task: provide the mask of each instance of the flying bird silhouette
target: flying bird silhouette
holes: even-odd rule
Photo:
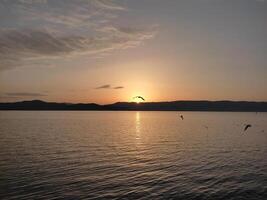
[[[135,96],[134,99],[137,98],[142,99],[144,101],[146,100],[141,96]]]
[[[249,127],[253,127],[252,126],[251,124],[245,124],[245,126],[244,131],[246,131]]]
[[[183,121],[184,119],[183,115],[180,115],[180,117]]]

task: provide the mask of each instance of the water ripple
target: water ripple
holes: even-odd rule
[[[251,113],[205,113],[204,118],[202,113],[192,112],[185,113],[186,120],[178,120],[175,112],[118,112],[1,112],[0,117],[0,172],[0,199],[6,200],[19,199],[137,199],[212,199],[232,200],[237,199],[267,199],[267,139],[266,134],[258,134],[257,128],[251,129],[251,133],[244,134],[238,130],[235,124],[248,120],[261,129],[267,128],[267,115],[263,114],[255,116]],[[200,119],[209,125],[210,129],[204,129],[200,123]]]

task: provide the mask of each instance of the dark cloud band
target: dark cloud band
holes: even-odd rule
[[[118,25],[114,26],[112,21],[118,13],[118,11],[127,10],[122,6],[110,0],[98,0],[62,1],[64,0],[54,1],[46,0],[41,3],[37,3],[37,1],[21,0],[19,1],[6,1],[0,2],[0,13],[7,8],[15,11],[10,14],[5,12],[4,18],[0,22],[1,27],[0,30],[0,70],[8,69],[27,65],[47,65],[54,62],[55,58],[59,62],[66,62],[67,58],[82,55],[94,56],[98,57],[115,50],[131,48],[140,45],[144,41],[153,38],[156,32],[155,28],[141,28],[128,26],[128,27]],[[20,22],[23,22],[23,26],[17,24],[17,18],[20,18]]]
[[[97,89],[123,89],[124,87],[123,86],[119,86],[113,87],[109,84],[107,84],[94,88]]]

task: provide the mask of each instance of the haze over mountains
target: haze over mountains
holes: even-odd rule
[[[152,111],[236,111],[259,112],[267,112],[267,102],[259,102],[237,101],[205,101],[207,100],[199,101],[181,101],[159,102],[144,102],[138,104],[134,102],[118,102],[113,104],[101,105],[93,103],[65,103],[47,102],[39,100],[34,100],[30,101],[25,101],[9,103],[0,103],[0,110],[112,110],[125,111],[129,110]]]

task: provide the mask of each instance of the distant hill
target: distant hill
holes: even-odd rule
[[[100,110],[101,108],[101,106],[93,103],[83,104],[60,103],[50,102],[46,102],[39,100],[34,100],[30,101],[25,101],[10,103],[0,103],[0,110]]]
[[[112,104],[104,105],[100,105],[93,103],[88,103],[84,104],[80,103],[76,104],[70,103],[64,103],[46,102],[38,100],[34,100],[30,101],[25,101],[10,103],[0,103],[0,110],[123,110],[129,110],[152,111],[236,111],[259,112],[267,112],[267,102],[259,102],[237,101],[182,101],[160,102],[144,102],[139,104],[132,102],[119,102]]]

